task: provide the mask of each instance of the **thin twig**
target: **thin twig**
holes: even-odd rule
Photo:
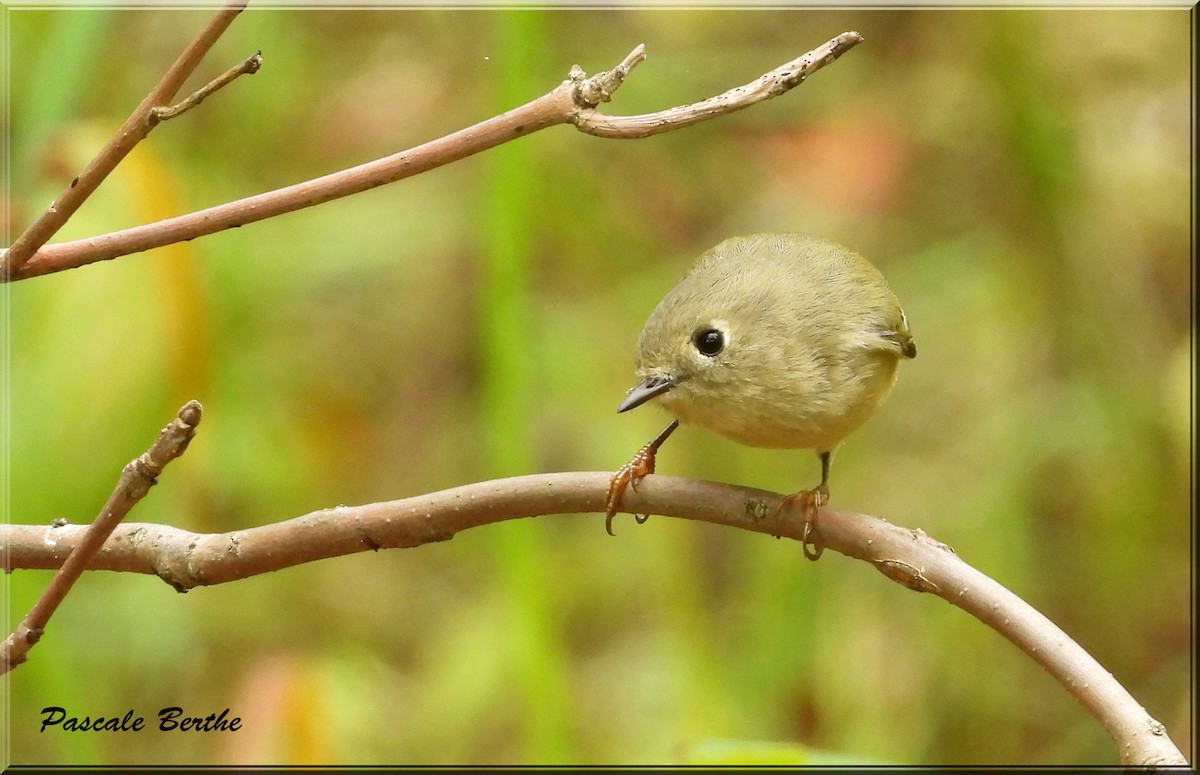
[[[121,161],[157,124],[146,119],[154,108],[168,104],[191,75],[207,53],[245,6],[248,0],[235,0],[222,8],[188,46],[137,107],[109,142],[86,167],[60,194],[38,220],[22,233],[0,257],[0,282],[21,276],[22,268],[60,229]]]
[[[44,246],[10,277],[13,281],[48,274],[188,240],[323,203],[416,175],[555,125],[567,123],[586,133],[608,138],[637,138],[681,128],[734,111],[786,92],[862,40],[858,32],[846,32],[761,77],[757,81],[704,101],[642,116],[610,117],[595,111],[596,102],[610,98],[634,66],[646,56],[640,44],[617,67],[587,79],[578,67],[573,67],[568,78],[544,96],[475,125],[396,154],[290,186],[169,219],[93,237]]]
[[[181,102],[169,107],[153,107],[147,117],[148,121],[152,123],[173,119],[198,105],[209,96],[243,74],[254,74],[260,69],[263,61],[260,50],[246,60],[231,68]]]
[[[79,577],[124,517],[149,491],[166,465],[185,451],[201,418],[201,404],[192,400],[180,410],[177,417],[164,428],[148,451],[125,466],[115,489],[102,509],[90,526],[84,529],[77,542],[42,595],[13,633],[6,638],[0,650],[0,675],[25,661],[28,652],[40,639],[49,620]]]
[[[402,500],[328,509],[274,524],[219,534],[198,534],[163,525],[126,524],[92,560],[91,568],[155,574],[178,590],[223,583],[325,558],[384,548],[414,547],[448,539],[466,529],[522,517],[603,511],[611,472],[579,472],[526,476],[472,484]],[[1055,625],[1007,589],[962,561],[953,551],[916,530],[902,528],[874,517],[823,507],[818,518],[820,540],[827,548],[872,564],[892,580],[914,590],[938,595],[993,628],[1050,672],[1103,726],[1117,743],[1123,765],[1186,765],[1161,724],[1153,719],[1105,669]],[[804,520],[801,509],[781,510],[783,495],[742,487],[651,474],[623,496],[623,510],[691,519],[802,541]],[[0,526],[0,533],[10,550],[7,568],[53,568],[80,538],[81,528],[70,526]]]
[[[581,110],[573,118],[572,123],[583,132],[600,137],[616,139],[638,139],[690,126],[713,117],[737,111],[784,93],[801,84],[808,76],[834,61],[863,40],[859,33],[851,31],[841,34],[815,49],[765,74],[754,81],[699,102],[649,114],[632,116],[609,116],[593,110]]]

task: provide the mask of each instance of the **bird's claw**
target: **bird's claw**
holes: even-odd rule
[[[618,510],[621,498],[627,486],[631,487],[636,491],[637,483],[647,475],[654,473],[656,446],[652,443],[643,447],[631,460],[620,468],[611,478],[606,501],[606,515],[605,528],[609,535],[615,535],[611,528],[612,520]],[[649,514],[643,515],[634,514],[636,520],[640,525],[649,518]]]
[[[823,483],[812,490],[803,490],[786,497],[780,507],[781,511],[797,501],[802,501],[802,506],[804,510],[804,520],[802,536],[802,548],[806,558],[813,561],[818,560],[824,550],[824,545],[817,540],[816,534],[818,510],[829,501],[829,493],[827,485]]]

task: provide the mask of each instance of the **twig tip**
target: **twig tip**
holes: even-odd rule
[[[857,31],[847,31],[837,36],[831,41],[833,50],[839,55],[859,44],[864,41],[864,37]]]
[[[180,410],[178,414],[180,421],[189,426],[194,428],[198,425],[202,416],[202,405],[194,399],[187,402]]]

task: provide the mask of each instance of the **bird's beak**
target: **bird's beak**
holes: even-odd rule
[[[678,379],[654,376],[646,379],[641,383],[630,390],[625,398],[618,407],[618,413],[632,409],[672,389],[678,383]]]

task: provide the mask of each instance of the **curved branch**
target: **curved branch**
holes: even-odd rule
[[[728,113],[787,92],[863,39],[857,32],[846,32],[753,82],[705,101],[642,116],[614,117],[599,113],[594,106],[609,99],[635,65],[644,59],[644,48],[638,45],[617,67],[588,78],[576,65],[567,79],[542,97],[475,125],[396,154],[304,182],[177,217],[85,239],[42,246],[20,268],[13,266],[8,278],[18,280],[74,268],[199,237],[301,209],[411,177],[549,127],[569,123],[583,132],[603,137],[634,139],[681,128]]]
[[[525,476],[478,483],[400,500],[327,509],[275,524],[220,534],[197,534],[164,525],[123,524],[91,562],[90,568],[155,574],[180,591],[227,582],[316,560],[372,549],[413,547],[448,539],[469,528],[527,516],[603,512],[611,472],[576,472]],[[869,563],[896,582],[914,590],[938,595],[993,628],[1050,672],[1103,726],[1116,742],[1124,765],[1187,765],[1165,731],[1101,665],[1045,617],[1000,584],[963,562],[951,549],[918,531],[901,528],[878,518],[823,507],[818,520],[820,542],[828,548]],[[623,495],[624,510],[690,519],[803,540],[803,510],[781,510],[783,495],[755,489],[651,474]],[[55,568],[84,534],[80,527],[2,526],[0,532],[8,549],[7,568]]]

